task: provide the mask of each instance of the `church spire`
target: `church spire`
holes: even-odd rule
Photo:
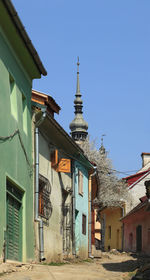
[[[72,138],[76,141],[83,141],[86,139],[88,132],[87,133],[88,125],[85,121],[84,122],[82,109],[83,107],[83,103],[81,97],[82,96],[80,92],[79,72],[79,65],[80,65],[79,61],[79,57],[78,56],[77,65],[77,84],[75,98],[74,102],[75,112],[75,116],[74,120],[70,123],[71,134]]]
[[[101,146],[99,150],[101,155],[104,155],[102,156],[106,155],[106,151],[104,146],[103,143],[103,137],[107,135],[103,134],[101,138]]]
[[[79,61],[79,57],[78,56],[77,67],[77,84],[76,93],[80,93],[80,88],[79,75],[79,65],[80,65]]]

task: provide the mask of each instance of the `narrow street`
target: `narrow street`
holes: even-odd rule
[[[37,265],[32,265],[32,270],[28,271],[15,272],[1,276],[0,279],[7,280],[43,280],[84,280],[127,280],[131,279],[132,275],[134,274],[134,270],[139,266],[139,260],[131,256],[120,254],[122,255],[108,255],[104,256],[100,259],[95,259],[91,261],[85,261],[73,264],[66,264],[61,266]]]

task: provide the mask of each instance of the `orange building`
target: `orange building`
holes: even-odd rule
[[[98,204],[94,203],[96,202],[94,201],[97,196],[98,190],[98,185],[97,176],[93,176],[91,182],[91,241],[92,255],[95,255],[95,250],[99,250],[101,246],[101,239],[100,226],[100,222],[99,222],[97,214]]]

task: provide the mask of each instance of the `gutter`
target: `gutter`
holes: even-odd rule
[[[39,215],[38,210],[39,212],[39,128],[38,128],[39,126],[44,120],[46,116],[46,107],[41,110],[42,111],[42,115],[39,121],[35,123],[35,221],[39,223],[39,243],[40,257],[40,261],[44,261],[45,260],[44,253],[44,244],[43,227],[43,221]]]
[[[42,63],[39,56],[30,39],[20,19],[14,6],[10,0],[2,0],[13,22],[18,32],[24,43],[35,63],[40,73],[44,76],[48,75],[47,74],[47,72]]]

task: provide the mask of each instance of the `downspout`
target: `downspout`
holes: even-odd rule
[[[89,247],[88,245],[89,249],[89,258],[94,258],[94,256],[92,256],[92,252],[91,239],[91,232],[92,228],[91,225],[92,221],[91,217],[92,203],[91,197],[92,187],[91,181],[93,176],[95,176],[97,171],[97,166],[93,166],[94,170],[95,169],[93,173],[93,175],[92,173],[89,177],[89,228],[88,226],[89,230]]]
[[[39,209],[39,126],[44,120],[46,116],[46,108],[42,108],[42,115],[39,121],[35,123],[35,221],[39,223],[39,245],[40,257],[40,261],[44,261],[45,260],[44,253],[44,246],[43,229],[43,220],[40,218],[38,213]]]
[[[72,206],[73,204],[72,209],[73,209],[72,212],[73,226],[72,243],[72,251],[74,258],[76,255],[76,249],[75,234],[75,169],[74,160],[72,160],[72,192],[73,190],[72,195]]]

